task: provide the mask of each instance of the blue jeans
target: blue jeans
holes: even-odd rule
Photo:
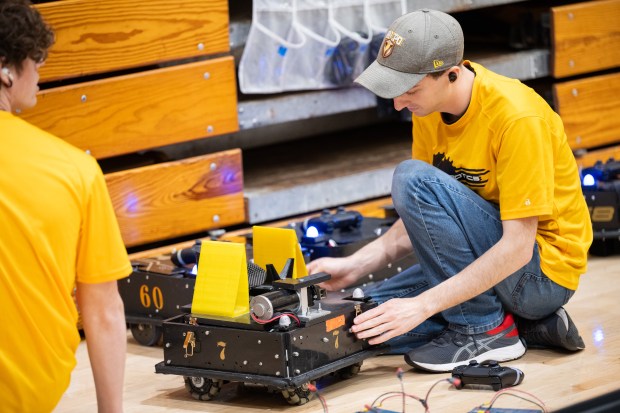
[[[381,303],[393,298],[414,297],[458,273],[483,254],[499,241],[503,231],[498,207],[484,199],[452,177],[429,164],[414,160],[406,160],[395,169],[392,185],[392,198],[396,209],[404,223],[419,263],[395,276],[368,288],[367,294]],[[489,331],[502,323],[505,311],[527,319],[540,319],[554,312],[571,298],[574,292],[553,282],[541,271],[538,245],[535,244],[531,261],[491,289],[468,301],[443,311],[427,320],[406,334],[389,341],[393,353],[403,353],[430,341],[446,328],[466,334],[477,334]]]

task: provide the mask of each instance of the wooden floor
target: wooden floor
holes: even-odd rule
[[[505,364],[521,369],[525,375],[524,382],[515,389],[530,393],[543,400],[549,412],[620,388],[620,255],[605,258],[595,257],[590,259],[588,273],[582,277],[581,286],[566,308],[578,326],[587,346],[583,352],[568,354],[546,350],[530,350],[521,359]],[[234,383],[226,385],[215,400],[208,402],[195,401],[185,389],[181,376],[154,374],[154,365],[163,359],[162,347],[142,347],[128,334],[128,348],[125,387],[125,413],[144,412],[255,412],[264,411],[305,413],[323,411],[320,402],[317,398],[302,406],[289,406],[279,394],[269,394],[263,389],[241,387]],[[361,372],[355,378],[331,384],[321,391],[331,413],[363,411],[366,404],[370,404],[383,392],[400,391],[400,385],[394,373],[401,366],[405,371],[403,379],[406,392],[423,398],[435,381],[449,377],[449,374],[424,374],[408,367],[401,356],[381,356],[364,362]],[[81,342],[77,354],[78,364],[73,374],[71,384],[55,412],[96,412],[95,392],[85,344]],[[445,381],[438,384],[429,395],[430,412],[468,412],[473,408],[490,400],[494,394],[493,390],[479,389],[456,390]],[[536,406],[518,398],[504,394],[493,407],[532,409]],[[383,408],[402,412],[401,398],[393,398],[383,404]],[[410,398],[406,407],[406,412],[424,412],[423,406]]]

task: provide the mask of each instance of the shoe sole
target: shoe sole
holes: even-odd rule
[[[451,372],[456,366],[468,364],[470,361],[475,360],[479,363],[492,360],[499,362],[514,360],[520,358],[525,354],[526,350],[525,346],[519,341],[512,345],[489,351],[469,359],[451,363],[443,364],[434,364],[417,362],[412,360],[406,354],[405,361],[412,366],[427,371],[440,373],[441,372]]]

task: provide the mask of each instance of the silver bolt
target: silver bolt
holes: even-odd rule
[[[330,341],[329,340],[327,337],[325,337],[321,340],[326,343]]]
[[[391,269],[392,267],[392,263],[388,263],[387,266],[387,267]]]
[[[300,370],[299,369],[295,369],[294,372],[296,374],[300,374]]]
[[[247,360],[244,360],[243,363],[243,365],[247,365],[248,361],[247,363]]]
[[[300,356],[299,355],[299,353],[297,352],[293,352],[293,356],[296,357]]]
[[[210,169],[211,171],[215,171],[217,168],[217,167],[216,163],[211,163],[210,165]]]
[[[260,367],[261,366],[264,364],[261,362],[258,363]]]
[[[280,374],[280,372],[278,371],[274,374],[277,376],[281,375]]]
[[[573,88],[571,92],[574,97],[578,96],[578,90],[575,88]]]
[[[582,139],[582,137],[580,136],[576,136],[576,142],[577,144],[581,143]]]
[[[81,102],[83,102],[83,103],[87,101],[87,96],[85,95],[81,95]]]
[[[208,72],[206,72],[203,74],[203,78],[206,80],[208,80],[210,77],[210,73]]]
[[[187,290],[189,288],[189,284],[186,284],[185,287]]]
[[[303,336],[299,336],[299,339],[302,340],[303,340]]]
[[[275,356],[275,359],[279,359],[279,354],[275,354],[274,358]]]
[[[567,16],[569,20],[573,20],[574,18],[574,14],[570,12],[569,12]]]
[[[145,277],[147,281],[149,278],[149,276],[147,275]]]
[[[260,345],[262,342],[263,341],[259,340],[256,342]]]
[[[397,267],[397,272],[401,272],[402,270],[402,268],[401,267]]]
[[[371,281],[372,280],[374,276],[373,274],[369,274],[368,277]]]
[[[186,333],[181,334],[185,337],[186,335]]]
[[[207,330],[206,332],[205,330],[205,334],[207,337],[210,333],[211,332]]]
[[[176,305],[176,309],[180,309],[180,306],[178,305]]]
[[[171,360],[167,360],[166,363],[167,364],[171,364]]]
[[[568,63],[569,67],[573,68],[575,65],[575,64],[574,60],[570,59]]]
[[[197,46],[198,50],[202,50],[201,51],[204,49],[204,45],[203,43],[199,43]]]
[[[209,125],[206,130],[207,130],[208,133],[213,133],[214,129],[212,125]]]
[[[127,282],[130,283],[131,281],[131,279],[129,278],[127,278]]]
[[[167,348],[170,348],[171,346],[171,342],[170,344],[169,342],[165,344],[166,349]]]
[[[238,113],[244,113],[244,107],[239,107],[238,109]]]
[[[86,151],[85,149],[85,153],[88,155],[91,155],[91,151],[88,149]]]
[[[219,223],[220,219],[219,214],[218,216],[217,214],[213,216],[213,222],[217,223],[218,221]]]

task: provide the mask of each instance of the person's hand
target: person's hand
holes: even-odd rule
[[[313,274],[321,272],[327,273],[331,275],[331,279],[320,284],[319,286],[329,291],[336,291],[347,287],[353,284],[359,277],[358,272],[356,267],[349,257],[343,258],[324,257],[310,262],[307,266],[308,274]]]
[[[424,312],[417,298],[401,298],[399,299],[392,299],[374,308],[364,312],[355,318],[353,326],[351,328],[351,332],[355,333],[358,339],[368,339],[368,343],[372,345],[379,344],[408,332],[423,322],[429,317]]]

